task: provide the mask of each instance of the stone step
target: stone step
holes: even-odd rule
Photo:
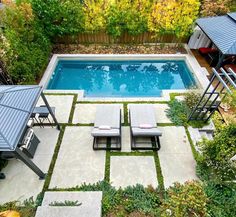
[[[211,120],[209,124],[201,128],[197,128],[200,130],[198,131],[204,131],[208,133],[213,133],[215,130],[215,126],[212,120]]]
[[[39,206],[37,209],[35,217],[101,217],[101,213],[97,214],[99,213],[95,210],[93,209],[83,209],[79,207],[73,206],[74,207],[63,206],[57,207],[43,206]]]
[[[43,199],[42,206],[38,207],[35,217],[44,217],[48,216],[53,217],[63,217],[68,216],[72,217],[76,216],[87,217],[100,217],[102,213],[102,192],[100,191],[77,192],[72,192],[68,191],[60,192],[50,191],[52,192],[45,192],[44,198]],[[51,206],[50,204],[57,202],[61,202],[63,203],[66,201],[75,202],[77,201],[80,206]]]

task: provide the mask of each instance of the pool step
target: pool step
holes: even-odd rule
[[[100,191],[96,191],[92,192],[46,192],[43,200],[42,205],[37,208],[36,216],[34,217],[79,217],[101,217],[102,211],[101,207],[102,205],[102,192]],[[66,206],[63,204],[59,205],[58,203],[65,203],[67,200],[67,204]],[[76,205],[72,205],[72,203],[75,203],[76,201]],[[53,206],[51,205],[54,204]]]

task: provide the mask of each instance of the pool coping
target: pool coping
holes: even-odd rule
[[[200,89],[204,89],[209,85],[209,81],[204,71],[197,61],[188,47],[186,49],[188,53],[186,54],[54,54],[51,59],[45,72],[39,84],[44,87],[44,93],[54,93],[58,94],[63,93],[61,94],[71,93],[78,94],[78,101],[170,101],[170,93],[184,93],[189,90],[162,90],[162,96],[158,97],[84,97],[84,90],[46,90],[46,87],[50,79],[51,75],[54,70],[56,66],[58,61],[62,59],[71,60],[76,59],[87,60],[87,59],[91,60],[95,60],[99,59],[100,60],[104,59],[109,60],[124,60],[131,59],[140,60],[148,58],[150,60],[164,59],[168,59],[185,60],[192,73],[193,73],[199,88]]]

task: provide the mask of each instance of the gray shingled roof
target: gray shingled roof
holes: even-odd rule
[[[11,85],[7,86],[3,85],[0,88],[0,151],[14,151],[19,142],[25,129],[26,125],[42,91],[42,87],[38,86],[25,86],[17,85],[19,86]]]
[[[223,54],[232,55],[236,55],[236,12],[223,16],[211,17],[197,19],[197,24],[205,33],[210,39],[218,48]]]

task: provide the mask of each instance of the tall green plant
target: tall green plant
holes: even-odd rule
[[[0,50],[2,50],[0,58],[5,62],[6,68],[14,83],[33,83],[41,75],[43,70],[47,63],[50,50],[50,44],[49,39],[45,36],[43,28],[38,24],[37,20],[34,15],[30,3],[25,2],[21,2],[17,4],[13,3],[9,3],[2,12],[2,20],[4,27],[4,31],[1,36]]]
[[[38,20],[43,27],[47,35],[52,38],[56,36],[71,35],[79,33],[84,31],[84,14],[83,10],[82,5],[80,1],[74,0],[44,0],[46,1],[38,0],[31,0],[33,11]]]
[[[236,177],[236,168],[234,164],[230,160],[236,153],[236,127],[235,123],[230,125],[226,126],[220,131],[215,135],[214,140],[210,141],[202,141],[202,156],[198,160],[198,173],[203,179],[210,180],[216,183],[220,184],[225,182],[234,181]]]
[[[107,33],[115,37],[119,36],[125,31],[132,35],[135,35],[140,34],[147,31],[148,30],[147,23],[147,18],[150,11],[151,5],[151,1],[149,0],[141,1],[143,0],[120,0],[122,1],[117,1],[112,4],[108,12],[107,17]]]
[[[200,4],[199,0],[160,0],[155,2],[152,6],[152,10],[150,14],[148,19],[148,23],[149,31],[153,32],[157,35],[166,34],[171,34],[175,35],[179,38],[189,36],[192,30],[192,25],[197,17]]]

